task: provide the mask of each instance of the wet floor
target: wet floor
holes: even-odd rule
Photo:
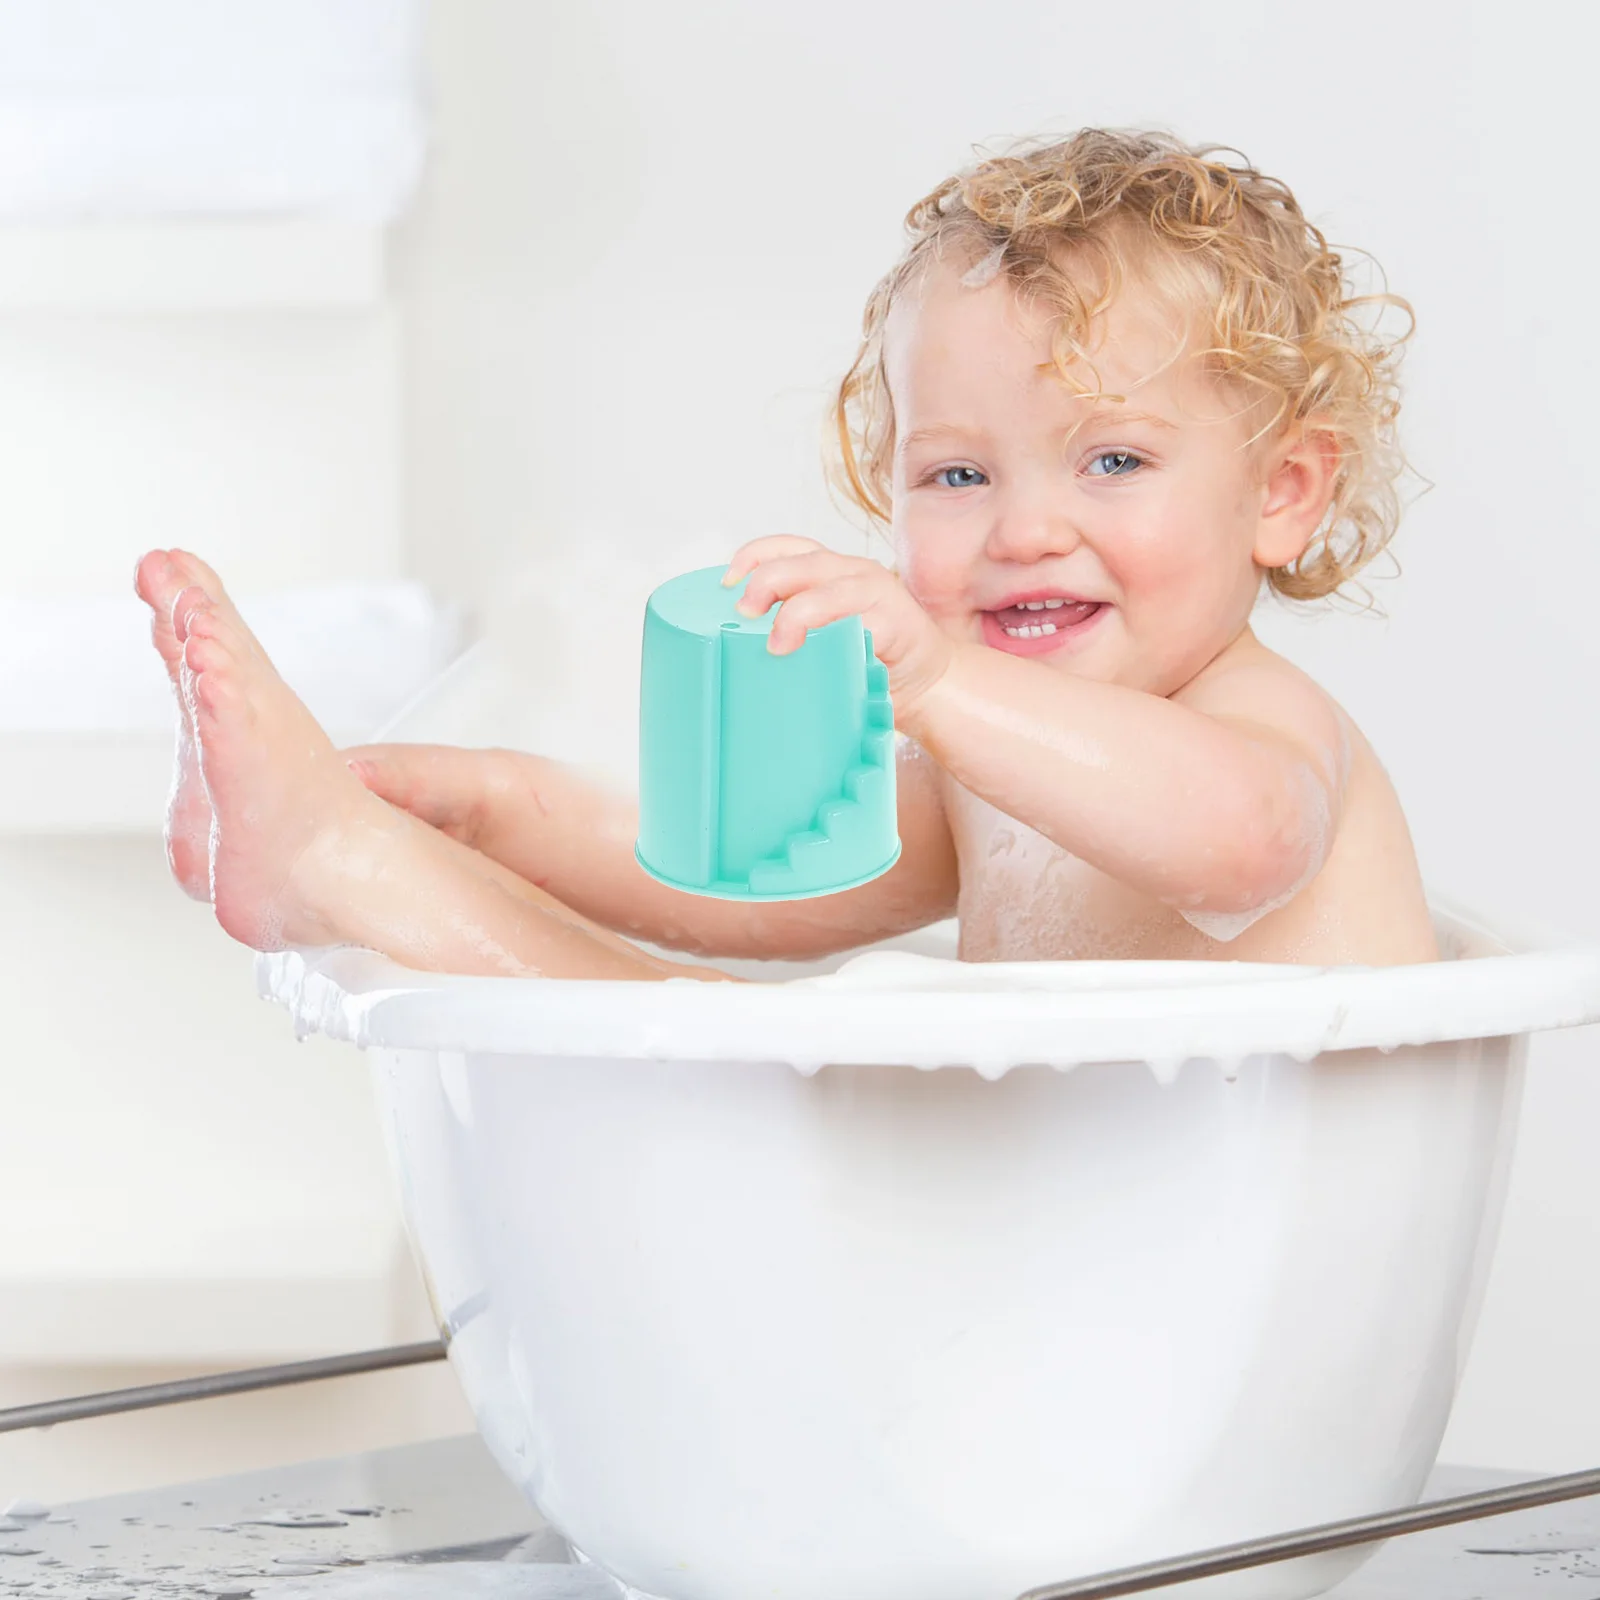
[[[210,1600],[464,1600],[623,1600],[626,1592],[593,1567],[576,1563],[566,1543],[546,1528],[494,1466],[480,1441],[474,1436],[58,1507],[17,1498],[0,1511],[0,1595],[29,1600],[140,1600],[160,1596],[206,1597]]]
[[[581,1564],[503,1477],[475,1435],[52,1508],[24,1499],[0,1500],[0,1600],[143,1600],[157,1596],[205,1597],[209,1600],[639,1600],[590,1565]],[[1330,1595],[1338,1600],[1600,1600],[1600,1499],[1577,1501],[1396,1539]],[[1428,1497],[1467,1493],[1515,1480],[1514,1475],[1445,1469],[1435,1474]],[[1073,1574],[1050,1573],[1040,1583],[1064,1580]]]

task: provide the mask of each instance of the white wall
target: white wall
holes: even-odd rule
[[[431,1335],[431,1316],[404,1242],[363,1061],[326,1041],[296,1042],[286,1018],[256,998],[250,957],[170,881],[159,836],[159,806],[132,832],[55,821],[95,806],[94,786],[130,782],[136,770],[113,760],[126,741],[24,739],[0,728],[0,785],[42,790],[0,808],[0,1304],[0,1407],[241,1365],[367,1348]],[[44,315],[0,299],[0,600],[119,595],[133,612],[132,563],[146,547],[179,543],[206,552],[243,594],[308,582],[392,576],[401,568],[395,317],[382,302],[314,312],[267,307],[235,314],[56,311]],[[471,1419],[450,1373],[439,1368],[0,1438],[0,1504],[21,1493],[53,1501],[462,1431]],[[52,818],[48,837],[10,829],[7,817]],[[162,667],[150,651],[137,662],[160,685]],[[52,793],[61,782],[84,784],[87,796]]]
[[[392,577],[399,562],[395,329],[383,304],[333,312],[267,311],[155,315],[19,309],[0,300],[0,527],[6,558],[0,592],[130,594],[133,562],[147,548],[177,545],[202,551],[241,593],[340,579]]]
[[[1600,863],[1588,835],[1600,796],[1600,760],[1583,712],[1600,650],[1589,614],[1600,571],[1588,446],[1598,417],[1588,382],[1600,337],[1588,308],[1597,222],[1587,195],[1589,67],[1600,32],[1594,11],[1553,6],[1421,8],[1354,0],[1334,10],[1230,0],[1121,9],[1070,3],[830,0],[777,8],[717,0],[557,7],[518,0],[445,0],[434,8],[431,49],[438,125],[434,164],[401,257],[408,357],[406,517],[413,566],[451,596],[481,604],[510,638],[554,628],[573,658],[562,694],[625,759],[633,721],[625,668],[589,672],[589,661],[628,659],[640,571],[665,577],[701,550],[784,529],[862,547],[829,506],[818,471],[818,425],[828,385],[848,358],[864,295],[895,254],[902,212],[983,140],[1092,123],[1166,125],[1188,138],[1226,141],[1289,182],[1334,239],[1371,249],[1419,313],[1404,427],[1415,465],[1437,485],[1410,513],[1397,546],[1406,575],[1380,589],[1391,619],[1264,625],[1353,711],[1389,765],[1407,805],[1428,879],[1457,898],[1600,936]],[[1600,1380],[1590,1354],[1599,1320],[1600,1177],[1588,1155],[1600,1109],[1596,1035],[1589,1032],[1539,1040],[1501,1256],[1446,1455],[1461,1462],[1553,1469],[1600,1457]],[[618,552],[617,595],[603,586],[609,553]]]
[[[432,1318],[404,1242],[362,1061],[324,1041],[299,1047],[286,1020],[256,998],[250,959],[169,881],[159,836],[167,715],[148,721],[133,682],[169,706],[161,665],[140,639],[132,566],[146,548],[180,544],[217,564],[249,612],[261,592],[401,573],[399,327],[385,281],[382,218],[400,199],[421,123],[411,116],[409,0],[342,4],[332,26],[317,3],[230,6],[230,26],[154,29],[135,6],[60,5],[0,0],[0,121],[7,130],[0,194],[0,612],[12,650],[0,663],[0,1071],[0,1405],[189,1372],[384,1344],[429,1334]],[[53,1499],[315,1455],[465,1427],[470,1419],[448,1372],[441,1369],[0,1439],[0,1505],[19,1492]],[[346,689],[371,655],[343,635],[348,659],[321,676]]]
[[[256,998],[250,958],[170,882],[160,838],[162,735],[136,726],[85,736],[40,711],[41,732],[0,725],[0,1172],[0,1406],[205,1370],[369,1347],[430,1334],[431,1316],[404,1242],[363,1063],[324,1041],[299,1047],[286,1020]],[[153,650],[121,662],[70,603],[115,596],[136,628],[133,563],[146,548],[178,544],[204,552],[242,595],[343,579],[392,579],[401,569],[397,321],[383,290],[381,233],[242,225],[238,228],[12,230],[0,237],[0,598],[9,617],[37,600],[61,606],[51,646],[26,673],[29,692],[63,712],[51,679],[82,683],[72,652],[166,688]],[[0,1438],[0,1504],[21,1492],[53,1500],[462,1429],[471,1419],[444,1371],[401,1381],[314,1388],[205,1419],[191,1411]],[[28,255],[60,266],[58,278],[15,270]]]

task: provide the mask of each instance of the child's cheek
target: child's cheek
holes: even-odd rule
[[[946,530],[916,515],[902,498],[896,505],[894,517],[888,532],[897,570],[904,582],[928,587],[937,586],[939,573],[953,566],[954,542]]]
[[[1116,536],[1101,540],[1097,552],[1119,591],[1128,599],[1156,601],[1191,591],[1197,577],[1203,575],[1208,565],[1204,550],[1198,548],[1193,530],[1173,526],[1164,519],[1156,518],[1117,530]]]
[[[897,570],[907,591],[922,609],[946,632],[960,631],[966,617],[964,572],[955,562],[940,562],[934,554],[924,549],[902,547],[897,560]]]
[[[1120,541],[1105,563],[1123,601],[1124,622],[1145,648],[1154,649],[1164,657],[1184,651],[1209,635],[1232,608],[1236,585],[1228,563],[1203,524],[1189,525],[1176,518]]]

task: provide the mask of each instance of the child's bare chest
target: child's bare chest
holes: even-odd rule
[[[944,799],[960,867],[959,917],[961,957],[978,961],[1096,959],[1204,959],[1214,957],[1218,947],[1167,906],[1118,882],[947,778]]]

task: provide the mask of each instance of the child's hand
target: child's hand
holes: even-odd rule
[[[485,826],[507,783],[499,752],[430,745],[390,744],[359,747],[343,752],[350,768],[367,788],[391,804],[465,844],[479,849]]]
[[[751,617],[763,615],[775,602],[783,602],[770,631],[769,650],[783,655],[801,647],[809,630],[855,614],[872,634],[873,651],[887,669],[898,718],[902,719],[948,668],[955,647],[906,590],[900,579],[875,560],[840,555],[809,539],[780,535],[755,540],[738,549],[722,582],[731,587],[747,574],[751,575],[737,609]]]

